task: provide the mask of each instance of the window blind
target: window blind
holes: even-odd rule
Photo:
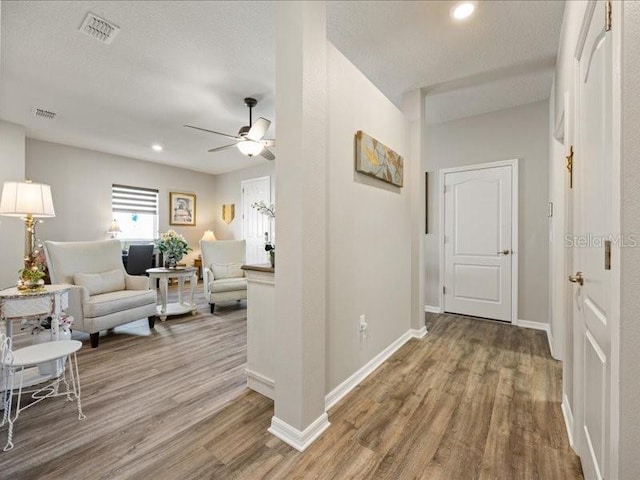
[[[112,212],[136,213],[140,215],[141,213],[158,215],[158,190],[120,185],[112,184]]]

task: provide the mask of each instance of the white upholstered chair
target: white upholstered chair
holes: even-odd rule
[[[115,240],[89,242],[45,242],[45,251],[52,284],[64,283],[74,285],[69,292],[69,312],[74,318],[73,328],[90,334],[92,347],[97,348],[99,341],[99,332],[127,323],[147,317],[150,329],[154,327],[156,311],[156,292],[149,289],[149,278],[142,276],[131,276],[126,273],[122,261],[120,241]]]
[[[237,241],[210,241],[200,240],[202,258],[203,276],[205,295],[210,304],[212,314],[216,303],[224,301],[241,300],[247,298],[247,282],[241,266],[245,263],[246,253],[246,244],[245,240]]]

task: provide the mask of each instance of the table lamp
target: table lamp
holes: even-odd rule
[[[112,239],[116,238],[118,233],[121,233],[122,231],[117,220],[115,219],[114,218],[107,232],[109,233]]]
[[[212,230],[206,230],[204,233],[202,239],[201,237],[201,241],[216,241],[217,239],[214,234]]]
[[[25,255],[25,265],[28,266],[31,262],[34,255],[35,235],[36,218],[47,217],[55,217],[55,213],[51,193],[51,187],[45,184],[35,183],[28,180],[23,182],[13,181],[4,182],[2,193],[0,200],[0,215],[14,217],[19,217],[24,220],[26,228]]]

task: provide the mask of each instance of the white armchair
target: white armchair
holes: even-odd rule
[[[246,244],[245,240],[237,241],[210,241],[200,240],[202,258],[204,289],[206,297],[210,304],[211,313],[214,312],[215,304],[222,301],[242,300],[247,298],[247,282],[241,266],[245,263],[246,249]]]
[[[73,328],[90,334],[92,348],[98,347],[100,331],[147,317],[150,329],[154,327],[156,311],[156,292],[149,289],[148,277],[127,275],[122,262],[120,241],[116,240],[89,242],[45,242],[45,252],[52,284],[64,283],[73,285],[69,293],[69,309],[74,318]]]

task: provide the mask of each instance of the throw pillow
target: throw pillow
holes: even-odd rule
[[[74,284],[86,288],[90,295],[94,295],[116,291],[125,290],[125,281],[124,272],[119,269],[95,274],[77,273],[73,275]]]
[[[225,264],[213,264],[211,269],[214,275],[214,280],[217,280],[229,278],[240,278],[244,277],[244,272],[241,267],[244,264],[240,263],[227,263]]]

